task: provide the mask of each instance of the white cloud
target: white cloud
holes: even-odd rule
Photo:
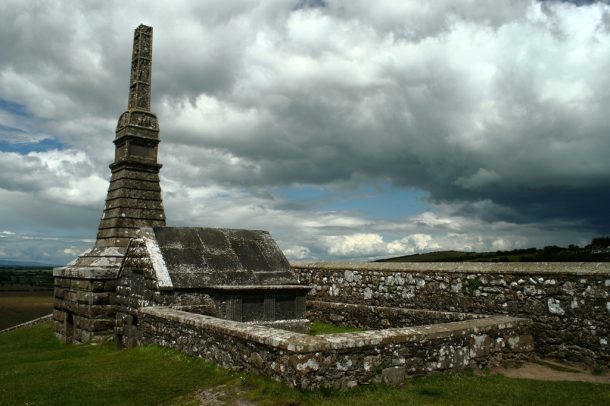
[[[54,138],[64,149],[25,153],[0,152],[0,217],[12,231],[31,230],[38,225],[41,234],[75,234],[80,238],[93,236],[107,188],[116,120],[126,106],[132,29],[142,22],[154,26],[153,110],[160,116],[162,183],[169,224],[270,229],[293,258],[385,254],[436,249],[487,249],[579,240],[607,229],[610,223],[605,203],[610,196],[610,162],[605,155],[610,146],[607,118],[610,58],[609,5],[601,3],[580,7],[560,2],[459,0],[450,2],[382,1],[327,1],[324,7],[295,7],[296,2],[215,1],[204,4],[183,0],[168,6],[143,1],[82,3],[3,1],[0,6],[0,95],[0,129],[7,142],[25,144]],[[430,198],[426,212],[384,221],[352,211],[312,209],[274,195],[274,189],[304,184],[334,192],[377,182],[423,189]]]
[[[328,253],[332,255],[345,256],[364,256],[377,254],[384,249],[383,239],[381,235],[374,233],[357,233],[357,234],[337,236],[332,236],[326,237],[325,241],[328,247]]]
[[[60,150],[55,149],[42,152],[31,152],[24,155],[11,152],[0,152],[0,188],[8,190],[27,192],[35,196],[42,197],[57,204],[65,204],[86,206],[91,204],[95,204],[103,200],[107,186],[107,180],[94,173],[94,168],[92,163],[84,152],[72,149]]]
[[[283,249],[283,252],[289,260],[298,260],[307,259],[311,258],[311,253],[308,247],[301,246],[292,246],[288,248]]]

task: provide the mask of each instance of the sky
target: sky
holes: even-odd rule
[[[108,185],[116,121],[127,105],[133,31],[140,23],[153,26],[152,111],[159,117],[161,181],[168,225],[268,229],[290,260],[364,260],[438,250],[492,251],[551,245],[586,244],[594,237],[607,234],[610,227],[610,114],[610,4],[592,1],[461,0],[428,2],[404,0],[332,0],[84,1],[0,0],[0,258],[65,264],[94,243]]]

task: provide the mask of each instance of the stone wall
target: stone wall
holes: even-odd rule
[[[177,291],[170,289],[161,289],[154,275],[151,259],[146,255],[144,243],[139,239],[133,239],[130,243],[130,255],[126,256],[122,269],[116,281],[116,297],[115,322],[113,323],[115,338],[117,345],[130,347],[138,345],[140,337],[138,314],[138,308],[149,306],[183,306],[190,311],[201,314],[217,316],[215,303],[211,297],[205,290]]]
[[[503,360],[527,358],[533,349],[532,337],[529,333],[530,321],[504,316],[483,318],[414,328],[410,327],[352,333],[312,336],[192,313],[166,307],[145,307],[138,310],[141,344],[155,344],[175,348],[187,354],[198,356],[224,367],[268,375],[292,387],[307,388],[332,387],[337,388],[382,381],[401,383],[407,374],[419,374],[434,371],[458,370],[467,367],[483,367],[496,365]]]
[[[313,286],[309,300],[382,306],[489,314],[502,314],[533,319],[532,331],[537,353],[576,362],[610,364],[609,336],[610,332],[610,263],[319,263],[315,264],[293,264],[293,268],[299,276],[301,283]]]
[[[390,328],[420,326],[482,318],[490,316],[468,313],[450,312],[404,308],[375,306],[317,301],[307,301],[307,316],[310,320],[320,321],[343,327],[354,327],[364,329],[385,329]]]
[[[75,342],[102,341],[112,337],[116,314],[115,302],[117,281],[116,272],[104,270],[90,270],[75,272],[64,269],[54,270],[54,304],[53,317],[56,336],[63,341],[70,343]]]

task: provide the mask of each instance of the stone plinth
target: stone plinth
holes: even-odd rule
[[[56,335],[64,341],[69,343],[78,342],[101,341],[111,338],[115,321],[116,310],[115,306],[116,286],[116,267],[88,266],[82,264],[87,260],[93,262],[100,261],[107,262],[109,257],[120,263],[124,253],[114,248],[101,249],[97,248],[78,258],[72,265],[54,270],[54,306],[53,317]],[[101,257],[93,257],[91,253],[98,253]]]

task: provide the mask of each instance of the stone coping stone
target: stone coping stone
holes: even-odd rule
[[[398,272],[402,271],[411,272],[432,272],[465,273],[512,274],[559,274],[582,275],[610,275],[610,262],[595,263],[591,262],[533,262],[529,263],[487,262],[455,262],[423,263],[407,262],[402,263],[360,262],[292,262],[291,266],[295,269],[357,270],[368,271]]]
[[[312,289],[312,286],[302,285],[244,285],[240,286],[228,285],[212,285],[207,288],[216,290],[239,291],[262,291],[270,290],[277,291],[281,290],[285,291],[287,290],[308,291]]]
[[[227,320],[178,310],[168,307],[143,307],[138,310],[140,316],[148,315],[188,325],[198,329],[203,329],[255,342],[281,350],[297,353],[307,353],[354,348],[369,347],[429,339],[440,339],[458,334],[483,333],[490,330],[511,328],[521,325],[530,325],[532,320],[505,316],[493,316],[486,318],[415,327],[395,328],[358,332],[333,334],[313,336],[288,331]]]
[[[56,277],[72,278],[77,279],[97,279],[102,280],[117,279],[118,267],[72,267],[68,266],[68,267],[53,268],[53,276]]]
[[[451,316],[465,320],[494,317],[489,314],[471,313],[424,309],[380,306],[375,306],[360,304],[333,302],[314,300],[307,300],[307,307],[315,310],[327,308],[342,309],[354,309],[375,312],[382,312],[384,311],[398,313],[408,315],[419,315],[442,316]]]

